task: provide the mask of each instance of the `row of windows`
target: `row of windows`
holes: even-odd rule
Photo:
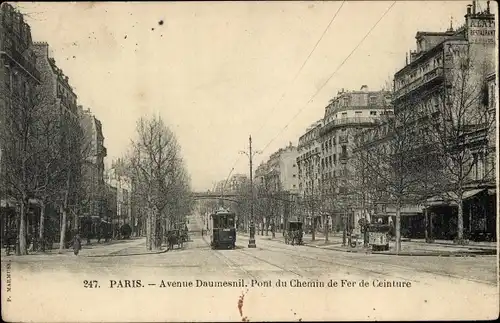
[[[5,78],[5,84],[8,89],[17,96],[29,101],[30,103],[33,98],[32,95],[34,94],[31,88],[31,85],[16,72],[11,73],[9,69]]]

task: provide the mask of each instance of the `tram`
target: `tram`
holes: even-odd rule
[[[218,249],[222,248],[229,249],[234,249],[236,240],[235,215],[236,214],[221,208],[214,213],[210,215],[209,228],[209,233],[211,236],[211,249]]]

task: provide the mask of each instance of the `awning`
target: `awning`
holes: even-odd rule
[[[456,205],[457,195],[455,192],[447,192],[440,195],[434,196],[430,198],[426,201],[428,205],[432,206],[441,205]],[[472,189],[474,190],[469,190],[464,192],[462,198],[462,200],[466,200],[475,196],[480,193],[484,191],[486,189]]]
[[[417,204],[415,205],[402,205],[400,209],[401,216],[402,215],[407,215],[409,216],[423,213],[423,208],[425,208],[421,205]],[[386,208],[386,213],[391,215],[395,215],[396,213],[396,207],[392,205]]]

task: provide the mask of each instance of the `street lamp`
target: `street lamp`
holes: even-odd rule
[[[249,152],[243,151],[241,151],[238,153],[247,155],[249,158],[250,177],[251,195],[251,206],[250,229],[250,236],[248,246],[248,248],[256,248],[255,238],[255,234],[254,211],[254,195],[253,180],[253,176],[252,161],[255,154],[260,154],[263,152],[259,151],[252,152],[252,143],[251,134],[249,137]]]

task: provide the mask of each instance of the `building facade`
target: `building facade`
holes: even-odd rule
[[[244,190],[246,185],[249,183],[249,179],[247,175],[243,174],[233,174],[226,185],[226,189],[230,192],[235,193],[240,192]]]
[[[257,166],[255,178],[256,176],[257,183],[263,183],[267,182],[269,188],[274,191],[278,191],[280,190],[289,192],[293,194],[297,194],[299,189],[297,158],[298,154],[297,147],[290,143],[287,147],[281,148],[270,156],[267,162]]]
[[[271,212],[273,219],[269,220],[279,228],[283,227],[288,219],[296,213],[292,205],[296,205],[299,189],[297,158],[298,154],[297,147],[290,143],[287,147],[281,148],[270,156],[266,162],[259,165],[255,172],[256,197],[264,203],[261,209],[267,213]]]
[[[36,67],[36,56],[32,49],[32,39],[30,26],[24,20],[24,16],[8,3],[0,3],[0,10],[0,196],[1,230],[2,238],[7,231],[15,234],[19,231],[15,214],[19,212],[18,205],[19,196],[15,196],[15,192],[9,184],[16,181],[15,168],[19,156],[16,153],[21,146],[22,139],[12,132],[14,124],[23,125],[19,121],[23,114],[22,109],[29,111],[36,103],[36,91],[41,83],[41,76]],[[28,211],[28,232],[32,231],[29,225],[38,218]],[[30,204],[34,204],[33,208],[37,208],[37,203],[30,198]],[[35,226],[31,226],[35,230]]]
[[[83,178],[82,178],[84,194],[84,201],[83,205],[82,216],[87,216],[103,218],[106,216],[106,191],[104,179],[104,159],[107,155],[107,151],[104,145],[104,139],[101,122],[91,113],[90,109],[85,109],[81,106],[78,106],[78,110],[80,125],[83,130],[84,139],[82,172]]]
[[[112,220],[113,225],[118,228],[125,224],[129,224],[132,228],[134,233],[137,222],[133,212],[132,194],[133,184],[131,178],[129,177],[123,172],[121,160],[119,160],[112,163],[111,167],[107,172],[107,182],[112,189],[116,196],[116,211]]]
[[[476,12],[475,2],[467,8],[464,25],[454,31],[453,26],[444,32],[416,32],[417,50],[411,51],[404,67],[394,74],[394,92],[393,96],[394,118],[383,122],[378,126],[364,131],[357,135],[357,155],[373,149],[388,151],[380,148],[397,146],[395,133],[404,133],[404,138],[411,138],[406,148],[398,152],[407,154],[404,162],[414,166],[407,175],[415,185],[408,189],[407,202],[401,209],[401,235],[411,238],[442,239],[458,239],[458,206],[457,182],[462,193],[462,201],[464,237],[476,240],[491,240],[496,238],[496,171],[495,167],[496,147],[496,129],[495,110],[496,106],[495,75],[495,20],[488,7],[484,12]],[[381,212],[394,218],[396,212],[395,205],[383,203]]]
[[[320,143],[320,131],[323,124],[323,120],[319,120],[311,125],[302,136],[299,137],[297,149],[298,154],[297,159],[299,186],[298,192],[300,196],[315,194],[318,190],[319,186],[320,172],[321,144]]]
[[[303,135],[299,137],[298,144],[298,153],[297,162],[299,183],[298,198],[298,208],[303,216],[307,226],[311,226],[313,216],[315,219],[320,216],[319,207],[321,200],[321,187],[320,183],[321,173],[320,163],[321,157],[321,147],[320,134],[323,124],[323,119],[317,121],[308,127]]]
[[[357,223],[356,217],[361,217],[360,212],[352,209],[351,192],[353,190],[348,181],[350,162],[355,144],[354,136],[364,129],[377,126],[382,118],[390,117],[393,113],[391,92],[385,90],[371,91],[364,84],[359,91],[339,91],[336,97],[331,100],[325,111],[323,122],[323,126],[320,131],[320,149],[321,153],[320,166],[320,188],[322,204],[317,207],[322,209],[323,221],[326,216],[331,216],[334,227],[339,228],[343,216],[354,212],[349,222]]]
[[[45,42],[36,42],[32,45],[37,59],[36,62],[37,69],[41,72],[44,97],[41,99],[45,100],[46,106],[50,108],[55,108],[55,112],[59,115],[63,115],[76,120],[79,116],[77,104],[77,96],[72,87],[69,83],[69,79],[57,65],[54,58],[49,56],[49,45]]]
[[[464,169],[458,174],[449,173],[447,181],[463,183],[463,226],[465,235],[474,239],[476,235],[492,238],[496,237],[496,226],[492,214],[496,214],[495,203],[491,203],[496,196],[495,169],[494,156],[496,156],[495,141],[492,135],[495,131],[495,121],[492,105],[494,82],[495,60],[495,16],[490,11],[489,7],[478,13],[475,0],[466,10],[464,25],[455,30],[452,25],[446,32],[417,32],[416,39],[417,47],[415,51],[411,51],[406,65],[394,75],[394,102],[396,120],[408,114],[413,121],[407,129],[421,140],[423,146],[439,146],[439,141],[443,136],[439,129],[449,129],[454,134],[451,142],[446,141],[446,145],[453,145],[463,158],[448,157],[456,169]],[[446,191],[444,186],[442,191],[436,196],[428,199],[426,203],[425,214],[430,213],[430,218],[416,215],[404,221],[411,222],[408,236],[424,235],[442,239],[456,239],[458,234],[457,211],[458,207],[454,191]],[[487,109],[489,113],[481,113]]]

